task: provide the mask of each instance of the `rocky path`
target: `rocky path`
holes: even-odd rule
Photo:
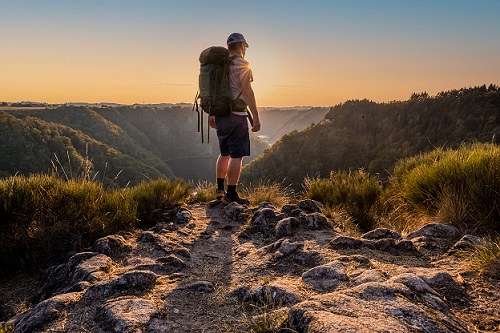
[[[263,329],[275,322],[282,332],[320,333],[331,332],[500,332],[500,286],[498,280],[480,277],[475,273],[463,269],[463,260],[455,250],[476,246],[481,240],[473,235],[461,235],[454,227],[443,225],[429,225],[405,237],[388,229],[377,229],[356,239],[335,232],[335,222],[322,215],[320,206],[311,200],[306,200],[280,209],[265,203],[253,208],[232,204],[228,206],[199,204],[165,213],[151,230],[106,237],[97,241],[91,250],[71,256],[67,261],[48,269],[41,278],[34,307],[5,323],[15,326],[14,332],[159,332],[250,332],[257,327]]]

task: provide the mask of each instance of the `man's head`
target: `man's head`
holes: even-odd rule
[[[245,51],[249,46],[244,37],[241,33],[233,33],[228,37],[227,42],[228,48],[231,52],[232,51],[240,50],[243,56],[245,53]]]

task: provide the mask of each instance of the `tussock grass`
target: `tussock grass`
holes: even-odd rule
[[[436,218],[439,222],[452,224],[464,230],[478,230],[484,232],[500,231],[500,149],[498,145],[477,143],[470,145],[464,145],[456,150],[449,150],[437,149],[430,153],[420,155],[400,161],[396,166],[390,181],[389,191],[394,206],[407,212]]]
[[[14,273],[14,270],[31,267],[35,264],[43,264],[69,251],[77,251],[89,246],[97,239],[114,232],[130,230],[141,225],[151,216],[150,212],[158,208],[170,208],[182,202],[189,195],[190,185],[180,181],[173,182],[161,179],[142,183],[135,187],[123,189],[104,189],[102,184],[84,179],[63,180],[54,176],[42,175],[33,175],[28,177],[14,176],[0,180],[0,270],[1,274]]]
[[[205,203],[216,199],[216,194],[217,184],[206,181],[202,181],[197,184],[194,188],[192,195],[190,199],[194,202],[203,202]]]
[[[248,332],[253,333],[265,333],[290,332],[295,332],[297,331],[281,328],[280,328],[287,318],[287,312],[285,308],[281,308],[282,305],[276,302],[270,293],[266,293],[263,298],[256,304],[252,304],[246,307],[243,307],[244,312],[243,313],[244,319],[241,320],[248,328]]]
[[[281,207],[286,204],[292,199],[292,195],[287,190],[281,183],[266,181],[261,181],[256,184],[250,184],[242,189],[242,196],[248,199],[251,204],[258,204],[262,202],[268,202],[272,204],[277,207]]]
[[[486,238],[484,244],[476,247],[472,250],[466,252],[467,258],[464,265],[468,268],[479,272],[483,275],[499,278],[500,276],[500,236],[492,237],[491,236]]]
[[[362,170],[359,170],[353,173],[349,172],[332,172],[329,178],[325,179],[318,178],[314,179],[306,179],[304,186],[305,188],[305,197],[321,202],[327,207],[333,208],[344,211],[352,217],[353,221],[363,230],[369,230],[375,225],[375,214],[374,209],[377,202],[383,191],[382,185],[375,176],[371,176]]]

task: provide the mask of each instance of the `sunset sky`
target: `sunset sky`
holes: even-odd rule
[[[408,99],[412,92],[427,92],[433,96],[440,91],[493,83],[500,85],[500,0],[344,0],[299,0],[211,0],[207,1],[181,0],[30,0],[0,0],[0,102],[34,101],[53,103],[76,102],[157,103],[192,102],[197,90],[200,51],[211,45],[225,45],[227,36],[234,31],[244,34],[250,46],[246,55],[254,74],[254,89],[259,106],[293,106],[298,105],[331,106],[350,99],[370,99],[378,102]]]

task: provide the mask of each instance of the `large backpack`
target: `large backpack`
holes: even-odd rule
[[[221,116],[229,114],[233,111],[242,111],[246,110],[246,104],[239,98],[241,94],[233,101],[229,83],[229,66],[234,57],[230,57],[227,48],[220,46],[212,46],[202,51],[199,58],[200,63],[199,86],[199,91],[195,99],[194,107],[198,113],[198,133],[201,128],[202,143],[203,141],[203,115],[199,113],[198,104],[198,100],[200,100],[199,104],[204,112],[211,116]],[[208,136],[207,140],[209,140],[209,123],[208,126]]]

